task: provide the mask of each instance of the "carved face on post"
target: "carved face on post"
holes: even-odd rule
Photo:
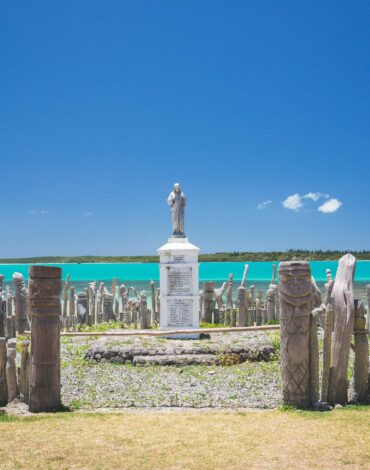
[[[288,303],[299,306],[307,302],[311,292],[311,276],[309,263],[304,263],[300,262],[298,263],[294,262],[286,262],[280,263],[279,270],[279,292],[281,297]]]

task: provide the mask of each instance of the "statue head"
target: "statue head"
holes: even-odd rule
[[[174,186],[174,191],[177,193],[181,191],[180,186],[180,184],[179,183],[175,183]]]
[[[299,305],[306,303],[311,294],[311,270],[308,262],[302,261],[290,261],[280,263],[279,268],[279,293],[286,302]]]

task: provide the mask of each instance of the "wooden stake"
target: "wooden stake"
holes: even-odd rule
[[[324,331],[323,350],[323,362],[322,383],[321,402],[328,402],[330,393],[330,378],[331,370],[332,336],[334,322],[333,315],[333,309],[330,303],[326,304],[325,323]]]
[[[242,285],[240,285],[237,290],[238,292],[238,326],[241,327],[249,326],[251,325],[247,324],[248,318],[248,310],[247,301],[246,296],[247,298],[247,293],[246,288]]]
[[[19,391],[23,398],[26,403],[30,402],[29,401],[29,392],[30,370],[30,361],[29,346],[30,342],[27,340],[23,340],[21,343],[22,350],[21,351],[21,362],[20,366],[19,385]]]
[[[29,327],[28,316],[28,292],[25,286],[24,278],[21,273],[13,273],[13,280],[15,295],[15,307],[16,325],[16,329],[20,335]]]
[[[17,378],[16,361],[16,340],[11,338],[8,342],[7,356],[6,371],[6,376],[8,391],[8,402],[11,403],[19,395],[19,391]]]
[[[363,403],[366,401],[368,393],[369,361],[369,345],[367,333],[365,326],[366,326],[365,313],[365,308],[362,302],[355,300],[355,315],[354,330],[355,350],[354,373],[354,389],[356,401]]]
[[[310,375],[310,397],[311,403],[317,403],[319,400],[319,352],[317,332],[317,328],[319,313],[320,309],[318,308],[311,312],[310,319],[310,334],[309,355],[310,365],[309,369]]]
[[[346,404],[348,399],[348,383],[347,374],[351,341],[353,331],[355,311],[353,289],[353,282],[356,262],[356,258],[352,254],[347,254],[340,259],[333,288],[331,299],[334,311],[333,359],[332,357],[333,373],[333,403]]]
[[[151,295],[151,303],[152,307],[151,318],[151,324],[154,325],[157,321],[156,309],[155,290],[155,284],[153,280],[150,281]]]
[[[6,375],[7,352],[6,343],[6,338],[2,337],[0,340],[0,406],[5,406],[8,402],[7,376]]]
[[[300,261],[280,262],[279,269],[279,290],[281,313],[280,321],[281,333],[281,368],[283,391],[283,400],[285,404],[306,408],[311,405],[310,386],[310,353],[309,349],[310,329],[311,277],[309,262]]]
[[[59,316],[60,310],[61,276],[62,272],[60,268],[44,266],[30,266],[29,271],[30,304],[32,321],[31,340],[31,368],[30,391],[29,408],[31,412],[51,411],[59,408],[61,403],[60,388],[60,325]]]
[[[204,296],[204,317],[202,320],[207,323],[211,323],[212,321],[212,316],[215,305],[214,294],[214,288],[215,284],[212,280],[212,282],[206,282],[204,285],[204,290],[203,288]]]

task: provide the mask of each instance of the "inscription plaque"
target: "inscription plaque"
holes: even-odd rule
[[[192,295],[192,273],[191,268],[170,268],[168,271],[168,295],[178,296],[187,295]]]
[[[175,255],[171,257],[171,261],[174,263],[184,263],[185,259],[184,255]]]
[[[169,299],[168,302],[168,326],[175,327],[185,327],[192,326],[192,300],[186,299]]]

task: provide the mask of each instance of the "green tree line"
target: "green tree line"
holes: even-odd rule
[[[210,254],[200,254],[199,259],[202,262],[218,262],[249,261],[286,261],[294,259],[298,259],[312,261],[333,261],[337,260],[346,253],[350,252],[359,260],[370,260],[370,251],[332,250],[314,250],[316,251],[291,249],[287,251],[257,252],[221,252]],[[4,264],[23,263],[112,263],[135,262],[143,263],[148,262],[158,262],[158,256],[146,255],[148,256],[51,256],[20,258],[0,258],[0,263]]]

